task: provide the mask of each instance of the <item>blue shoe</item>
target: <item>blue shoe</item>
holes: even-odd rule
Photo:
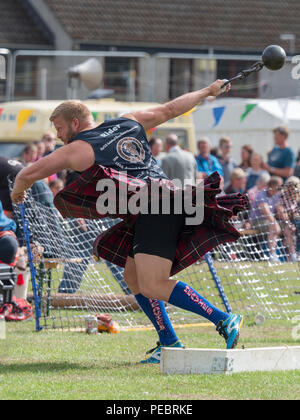
[[[231,349],[235,348],[238,342],[240,329],[243,323],[243,317],[240,315],[230,314],[230,316],[224,321],[219,321],[216,328],[220,335],[224,337],[226,342],[226,347],[227,349]]]
[[[160,342],[157,342],[157,346],[154,348],[148,351],[146,354],[151,354],[151,356],[150,357],[145,359],[140,362],[142,364],[158,364],[160,363],[161,355],[161,350],[163,347],[174,348],[185,348],[179,340],[178,341],[171,345],[161,345]]]

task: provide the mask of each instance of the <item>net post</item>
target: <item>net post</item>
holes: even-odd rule
[[[209,270],[215,283],[225,308],[228,313],[232,313],[232,309],[229,303],[228,299],[226,295],[223,287],[221,283],[221,281],[213,264],[213,260],[211,255],[209,252],[205,254],[205,259],[207,264],[209,268]]]
[[[37,276],[36,270],[34,266],[33,259],[33,255],[31,250],[30,241],[30,236],[31,238],[30,231],[28,222],[26,219],[26,210],[24,204],[20,204],[19,207],[23,227],[24,237],[25,242],[28,254],[28,260],[31,274],[31,278],[34,298],[35,304],[35,309],[36,329],[37,333],[43,329],[40,325],[41,312],[40,305],[40,299],[38,295],[38,286],[36,282],[36,274]]]

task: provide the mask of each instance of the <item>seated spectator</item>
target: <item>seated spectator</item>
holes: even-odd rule
[[[280,197],[279,196],[279,192],[283,184],[282,178],[274,176],[270,180],[266,189],[258,193],[258,194],[250,212],[250,221],[253,228],[259,231],[259,233],[267,235],[267,241],[270,261],[280,261],[276,253],[277,243],[277,239],[281,233],[281,229],[276,217],[278,210]]]
[[[3,210],[1,200],[0,202],[0,263],[14,268],[17,279],[16,283],[12,292],[13,296],[11,301],[4,301],[0,309],[0,314],[4,316],[6,321],[23,321],[33,316],[31,307],[26,300],[29,277],[29,271],[26,272],[26,260],[24,250],[20,247],[15,233],[17,228],[15,221],[6,216]]]
[[[263,159],[261,155],[257,153],[253,153],[251,156],[250,161],[250,165],[251,165],[246,171],[247,176],[247,180],[246,189],[247,191],[255,186],[257,181],[260,176],[264,174],[268,174],[268,173],[263,167],[263,163],[264,165]]]
[[[8,180],[9,177],[14,178],[25,167],[18,161],[3,157],[0,156],[0,199],[2,202],[4,210],[8,213],[9,217],[13,217],[13,209],[10,194]],[[42,204],[54,208],[53,197],[51,191],[48,186],[44,181],[36,181],[31,188],[32,194],[34,199]]]
[[[246,170],[251,167],[251,157],[254,151],[251,145],[244,145],[241,150],[241,158],[242,160],[239,166],[241,169]]]
[[[11,200],[9,187],[8,178],[14,179],[18,173],[23,169],[23,165],[19,161],[0,156],[0,199],[2,203],[4,210],[8,216],[8,217],[13,218],[14,214],[13,213],[13,209]]]
[[[22,153],[21,160],[22,164],[25,166],[29,165],[33,163],[37,160],[38,153],[38,149],[36,145],[32,143],[33,144],[26,145]]]
[[[268,182],[269,182],[271,177],[269,173],[267,171],[259,176],[256,182],[256,185],[248,190],[247,193],[251,204],[253,204],[259,192],[267,188]]]
[[[226,189],[230,184],[230,173],[238,166],[235,160],[231,157],[232,143],[230,138],[228,137],[222,137],[219,142],[219,148],[220,154],[219,161],[222,167],[223,174],[224,180],[224,189]]]
[[[18,250],[18,243],[17,239],[15,235],[16,229],[16,223],[11,219],[6,216],[3,210],[2,203],[0,200],[0,264],[14,265],[16,257]]]
[[[295,154],[292,149],[288,147],[288,143],[289,129],[285,126],[281,126],[273,129],[275,146],[269,154],[268,157],[268,162],[264,164],[264,168],[272,175],[278,176],[282,177],[284,181],[288,178],[293,175],[296,162],[296,158]]]
[[[197,142],[198,155],[196,157],[197,168],[198,174],[198,178],[205,178],[211,174],[216,171],[223,177],[222,167],[218,159],[210,153],[211,151],[211,146],[209,138],[204,137]]]
[[[225,193],[227,194],[240,193],[245,193],[246,191],[246,173],[240,168],[236,168],[231,172],[230,177],[230,185],[225,189]]]
[[[161,160],[160,156],[163,150],[163,143],[161,139],[159,138],[154,137],[149,140],[149,144],[151,149],[151,151],[158,164],[161,165]]]

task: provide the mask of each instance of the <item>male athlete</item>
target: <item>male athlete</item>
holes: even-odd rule
[[[92,115],[86,106],[78,101],[66,101],[56,108],[50,118],[57,131],[57,137],[64,142],[64,146],[20,172],[16,179],[12,193],[12,200],[16,203],[24,202],[26,198],[26,191],[37,180],[42,179],[68,168],[82,173],[80,182],[69,187],[69,196],[73,197],[62,203],[65,210],[76,208],[68,213],[68,217],[78,217],[81,207],[96,207],[89,203],[92,185],[88,180],[91,173],[96,174],[99,167],[106,173],[119,171],[124,172],[129,176],[147,181],[151,179],[162,180],[167,178],[152,155],[146,136],[146,131],[187,112],[209,96],[217,96],[230,89],[230,84],[224,89],[222,80],[217,80],[206,88],[183,95],[167,103],[148,110],[137,111],[116,119],[106,121],[100,125],[94,122]],[[139,304],[158,332],[159,342],[149,358],[141,363],[160,363],[161,347],[183,347],[172,327],[163,302],[167,302],[182,309],[193,312],[208,319],[217,326],[217,331],[225,338],[227,349],[236,347],[242,322],[242,316],[224,312],[215,307],[184,282],[171,280],[172,266],[178,255],[179,238],[185,227],[185,214],[167,214],[140,214],[133,227],[131,246],[126,255],[124,278]],[[200,232],[204,232],[207,251],[217,244],[226,241],[226,229],[231,231],[232,236],[228,240],[237,240],[238,235],[232,233],[232,228],[225,222],[218,242],[214,241],[218,234],[214,232],[209,236],[210,226],[198,226],[198,244]],[[226,213],[223,203],[209,218],[223,221],[222,215]],[[86,184],[81,205],[75,206],[76,196],[82,188]],[[97,248],[107,251],[108,245],[101,242]],[[205,252],[198,253],[192,261],[201,258]],[[220,191],[215,179],[213,186],[216,192]],[[181,270],[191,263],[181,263]],[[57,200],[64,196],[63,192],[57,196]],[[125,235],[120,243],[125,243],[127,238]],[[182,252],[186,253],[186,247],[181,247]],[[110,245],[114,245],[115,241],[111,238]],[[195,243],[188,241],[189,247]],[[191,253],[197,252],[195,246]]]

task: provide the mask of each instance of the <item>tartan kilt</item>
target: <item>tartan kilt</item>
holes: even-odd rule
[[[100,180],[105,179],[113,180],[116,187],[117,192],[126,188],[128,202],[134,193],[128,190],[128,186],[140,184],[144,191],[151,199],[149,184],[113,169],[104,167],[100,165],[95,165],[86,171],[73,183],[57,194],[54,200],[54,204],[64,218],[78,218],[95,219],[107,217],[122,219],[119,223],[99,235],[94,244],[93,254],[97,258],[102,258],[124,268],[132,244],[134,233],[134,225],[138,215],[120,213],[119,203],[113,203],[117,206],[114,214],[99,214],[96,208],[97,200],[101,194],[97,191],[97,185]],[[171,271],[171,275],[178,273],[197,261],[209,251],[218,245],[225,243],[236,241],[240,236],[239,232],[230,223],[230,218],[249,207],[249,201],[246,195],[236,194],[215,197],[221,192],[220,187],[221,177],[215,172],[204,180],[204,221],[198,225],[185,225],[179,235],[178,240],[175,259]],[[161,197],[163,187],[169,189],[171,196],[175,193],[176,188],[171,181],[150,179],[152,182],[160,184],[158,201]],[[192,197],[196,197],[197,187],[192,187]],[[110,198],[116,201],[114,197]]]

